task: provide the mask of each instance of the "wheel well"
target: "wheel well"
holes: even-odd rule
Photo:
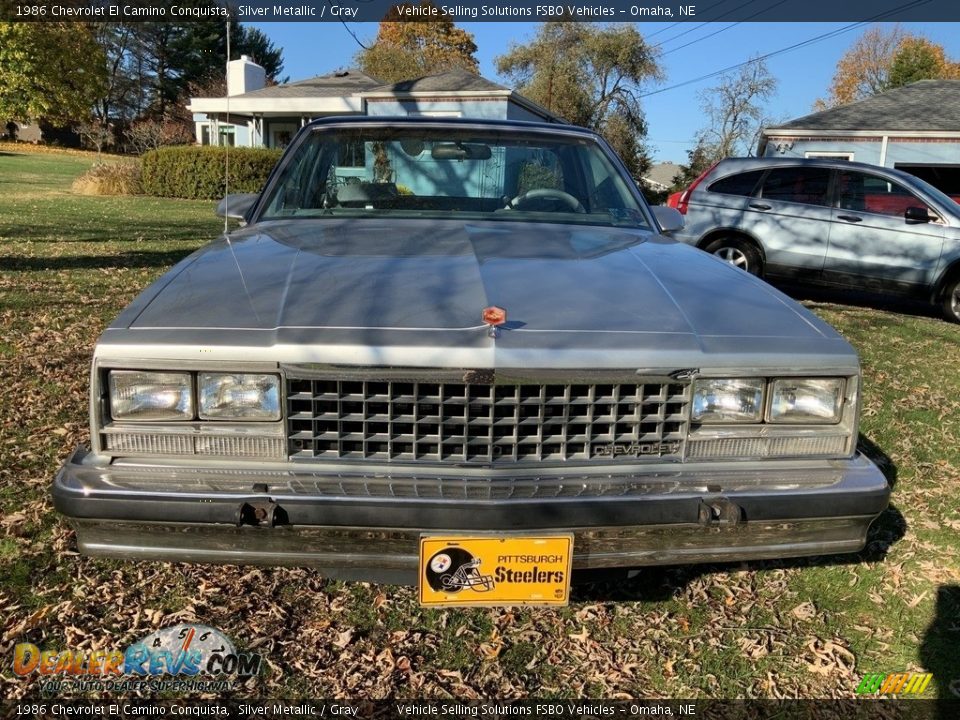
[[[948,284],[960,276],[960,260],[955,260],[941,276],[936,285],[931,300],[935,303],[943,300]]]
[[[697,244],[698,249],[704,250],[710,243],[719,238],[726,237],[733,237],[744,241],[755,247],[760,254],[762,261],[766,264],[766,258],[763,246],[755,238],[740,231],[728,229],[717,229],[706,234]]]

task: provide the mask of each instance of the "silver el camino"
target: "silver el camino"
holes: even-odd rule
[[[230,196],[220,210],[246,224],[193,253],[143,292],[100,337],[91,366],[91,448],[77,448],[54,479],[55,506],[75,527],[81,553],[122,558],[313,566],[334,577],[423,583],[421,544],[431,536],[569,536],[573,570],[855,552],[863,547],[870,522],[889,504],[889,483],[857,449],[861,376],[856,352],[833,328],[765,283],[707,254],[660,235],[681,225],[675,210],[649,208],[617,157],[597,135],[581,128],[502,121],[361,118],[316,121],[301,131],[258,196]],[[438,573],[462,555],[450,552],[429,561]]]

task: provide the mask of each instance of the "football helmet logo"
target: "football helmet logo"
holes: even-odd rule
[[[434,554],[427,563],[426,574],[427,582],[434,591],[455,593],[467,588],[480,592],[493,591],[494,583],[492,576],[481,574],[480,569],[481,561],[465,549],[456,547],[448,547]]]

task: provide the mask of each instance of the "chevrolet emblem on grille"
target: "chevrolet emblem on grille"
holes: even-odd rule
[[[608,457],[629,456],[638,457],[648,455],[678,454],[680,450],[680,441],[668,441],[664,442],[645,442],[592,444],[592,457]]]

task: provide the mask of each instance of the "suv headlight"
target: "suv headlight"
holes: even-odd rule
[[[843,399],[843,380],[838,377],[828,379],[782,379],[774,380],[771,386],[771,395],[768,421],[773,423],[832,424],[840,422]]]
[[[194,416],[192,381],[190,373],[155,372],[116,370],[109,373],[110,413],[113,419],[131,421],[154,421],[191,420]]]
[[[269,374],[205,373],[201,372],[198,376],[199,402],[199,418],[207,420],[247,420],[274,421],[280,419],[279,384],[279,376]]]
[[[764,380],[759,378],[750,379],[701,379],[696,381],[693,391],[692,420],[699,423],[758,423],[762,417]]]

